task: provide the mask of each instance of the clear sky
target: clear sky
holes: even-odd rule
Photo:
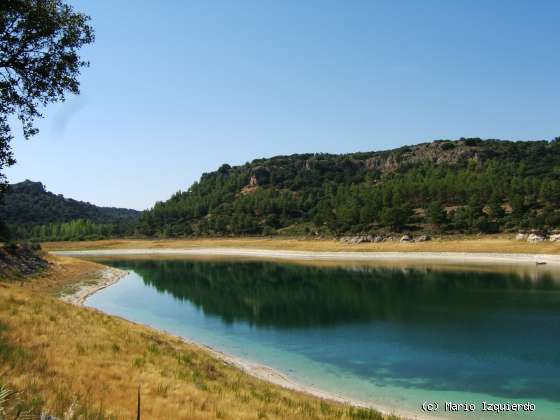
[[[350,152],[385,149],[442,138],[475,137],[513,139],[552,139],[560,134],[560,1],[457,1],[257,0],[175,1],[75,0],[70,3],[92,17],[97,42],[83,52],[92,64],[82,75],[82,94],[61,105],[50,106],[40,124],[41,134],[27,142],[18,137],[13,143],[18,164],[7,171],[11,182],[30,179],[44,182],[50,191],[97,204],[144,209],[180,190],[184,190],[204,172],[215,170],[223,163],[240,164],[256,158],[304,152]]]

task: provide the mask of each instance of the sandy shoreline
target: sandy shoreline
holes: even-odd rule
[[[77,284],[78,289],[71,293],[62,295],[60,299],[69,303],[80,306],[84,306],[85,300],[94,293],[116,283],[129,273],[126,271],[110,267],[106,267],[99,270],[97,279],[93,279],[86,282]]]
[[[540,254],[484,253],[436,252],[369,252],[357,251],[353,252],[335,251],[326,252],[316,251],[296,251],[238,248],[219,248],[173,248],[157,249],[149,248],[127,249],[92,250],[66,251],[50,251],[55,255],[72,256],[76,257],[83,256],[140,256],[144,255],[206,256],[238,257],[253,258],[264,258],[284,260],[362,261],[382,262],[409,261],[445,263],[476,263],[499,264],[529,264],[544,263],[554,265],[560,265],[560,255]]]
[[[332,401],[357,407],[374,409],[386,415],[395,415],[405,419],[413,419],[430,420],[435,418],[433,417],[424,416],[417,413],[411,413],[404,410],[397,410],[375,403],[370,403],[350,398],[345,397],[336,393],[322,390],[313,386],[302,384],[286,376],[276,369],[227,354],[205,345],[187,340],[182,337],[174,335],[166,331],[167,334],[172,335],[186,342],[197,346],[207,351],[215,357],[230,365],[231,365],[256,378],[282,387],[288,389],[300,392],[320,398],[320,399]],[[438,420],[446,419],[443,417],[437,417]]]

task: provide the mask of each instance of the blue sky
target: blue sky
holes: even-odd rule
[[[42,181],[53,192],[99,204],[145,209],[180,189],[184,190],[203,173],[217,169],[222,163],[239,164],[261,157],[306,152],[341,153],[385,149],[442,138],[475,137],[513,139],[550,139],[560,135],[560,28],[560,2],[556,1],[286,1],[141,1],[77,0],[70,3],[92,17],[97,42],[83,52],[92,65],[82,73],[82,95],[46,109],[46,117],[39,122],[40,134],[26,143],[19,135],[13,143],[18,164],[7,171],[11,183],[29,179]]]

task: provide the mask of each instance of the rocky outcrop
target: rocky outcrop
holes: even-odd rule
[[[351,242],[353,244],[359,244],[365,242],[367,242],[367,238],[364,236],[357,236],[353,238]]]
[[[445,141],[438,141],[430,143],[422,144],[411,147],[405,147],[386,153],[380,153],[364,161],[368,170],[377,170],[381,172],[394,172],[403,164],[411,164],[423,162],[430,162],[436,164],[447,164],[451,165],[471,159],[478,162],[480,159],[477,148],[466,144],[466,141],[453,142]]]
[[[270,171],[267,167],[263,166],[257,166],[251,169],[249,180],[248,184],[239,192],[242,194],[248,194],[252,193],[256,191],[258,187],[269,184],[270,180]]]
[[[339,243],[350,244],[371,243],[375,243],[390,242],[397,239],[392,236],[384,236],[379,234],[377,235],[366,235],[344,236],[339,238]],[[431,241],[433,236],[426,234],[415,238],[411,235],[406,234],[401,237],[399,241],[402,243],[422,242]]]
[[[365,242],[367,237],[363,236],[346,236],[340,238],[339,242],[349,244],[358,244],[364,242]]]
[[[520,232],[516,235],[515,239],[519,241],[523,241],[527,240],[528,236],[528,234]]]
[[[527,238],[527,242],[532,243],[537,243],[545,241],[545,236],[540,234],[535,233],[531,233]]]
[[[554,242],[560,242],[560,234],[551,234],[549,237],[549,241]]]
[[[48,267],[48,262],[41,257],[36,250],[27,246],[17,245],[8,245],[0,248],[0,279],[6,279],[15,278],[32,274],[42,270]]]
[[[358,235],[354,236],[346,236],[339,238],[339,242],[347,244],[358,244],[362,243],[381,242],[383,241],[383,237],[379,236],[367,235]]]
[[[409,235],[406,234],[402,236],[400,240],[401,243],[408,243],[413,242],[413,238]]]
[[[529,233],[519,232],[515,237],[516,240],[525,241],[525,240],[530,243],[539,243],[547,240],[551,242],[560,242],[560,233],[554,231],[549,235],[540,231],[534,230]]]
[[[268,184],[270,181],[270,171],[267,167],[263,166],[256,166],[251,170],[250,185],[255,186]]]

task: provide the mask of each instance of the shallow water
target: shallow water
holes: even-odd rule
[[[350,398],[417,415],[427,415],[421,408],[423,402],[438,402],[436,416],[466,418],[503,418],[560,419],[560,276],[550,273],[483,272],[475,270],[377,267],[373,266],[318,266],[258,261],[225,261],[141,259],[102,259],[105,264],[131,271],[122,281],[91,296],[85,304],[104,311],[165,330],[236,356],[273,367],[299,382]],[[483,402],[530,402],[535,404],[535,412],[497,414],[480,410]],[[444,410],[445,401],[476,403],[475,412],[455,414]]]

